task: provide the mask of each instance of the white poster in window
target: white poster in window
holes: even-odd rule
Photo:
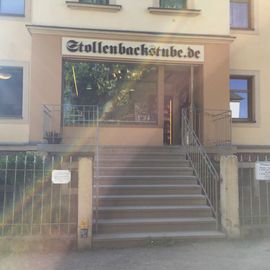
[[[266,181],[270,181],[270,162],[256,162],[255,165],[255,176],[257,180]]]

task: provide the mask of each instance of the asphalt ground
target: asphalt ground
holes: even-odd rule
[[[184,242],[169,246],[152,246],[141,248],[109,249],[100,249],[80,252],[78,251],[41,253],[36,252],[20,253],[1,252],[0,257],[0,270],[7,270],[85,270],[163,270],[193,270],[197,269],[204,270],[270,270],[270,237],[264,239],[242,240],[233,241],[229,240],[194,242]]]

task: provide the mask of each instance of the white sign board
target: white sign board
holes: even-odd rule
[[[204,62],[204,45],[182,44],[147,42],[124,41],[93,39],[67,38],[65,36],[62,40],[62,54],[66,56],[78,56],[110,58],[138,59],[141,60],[158,60],[168,62]]]
[[[257,180],[259,180],[270,181],[270,162],[256,162],[255,165],[255,176]]]
[[[52,182],[55,184],[68,184],[71,180],[71,172],[68,170],[53,170],[52,173]]]

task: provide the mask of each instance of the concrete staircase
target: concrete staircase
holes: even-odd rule
[[[119,247],[145,245],[171,240],[175,241],[187,239],[221,238],[225,236],[220,232],[216,231],[216,221],[212,216],[211,211],[202,192],[201,188],[198,184],[192,168],[186,158],[183,149],[179,146],[162,146],[158,147],[104,147],[100,150],[99,177],[94,180],[99,183],[98,193],[98,211],[94,210],[94,215],[97,219],[97,223],[94,227],[93,247]]]

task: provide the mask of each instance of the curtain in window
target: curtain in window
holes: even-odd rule
[[[232,28],[249,28],[250,22],[249,23],[250,18],[249,17],[249,1],[237,2],[231,1],[230,6],[230,24]]]

